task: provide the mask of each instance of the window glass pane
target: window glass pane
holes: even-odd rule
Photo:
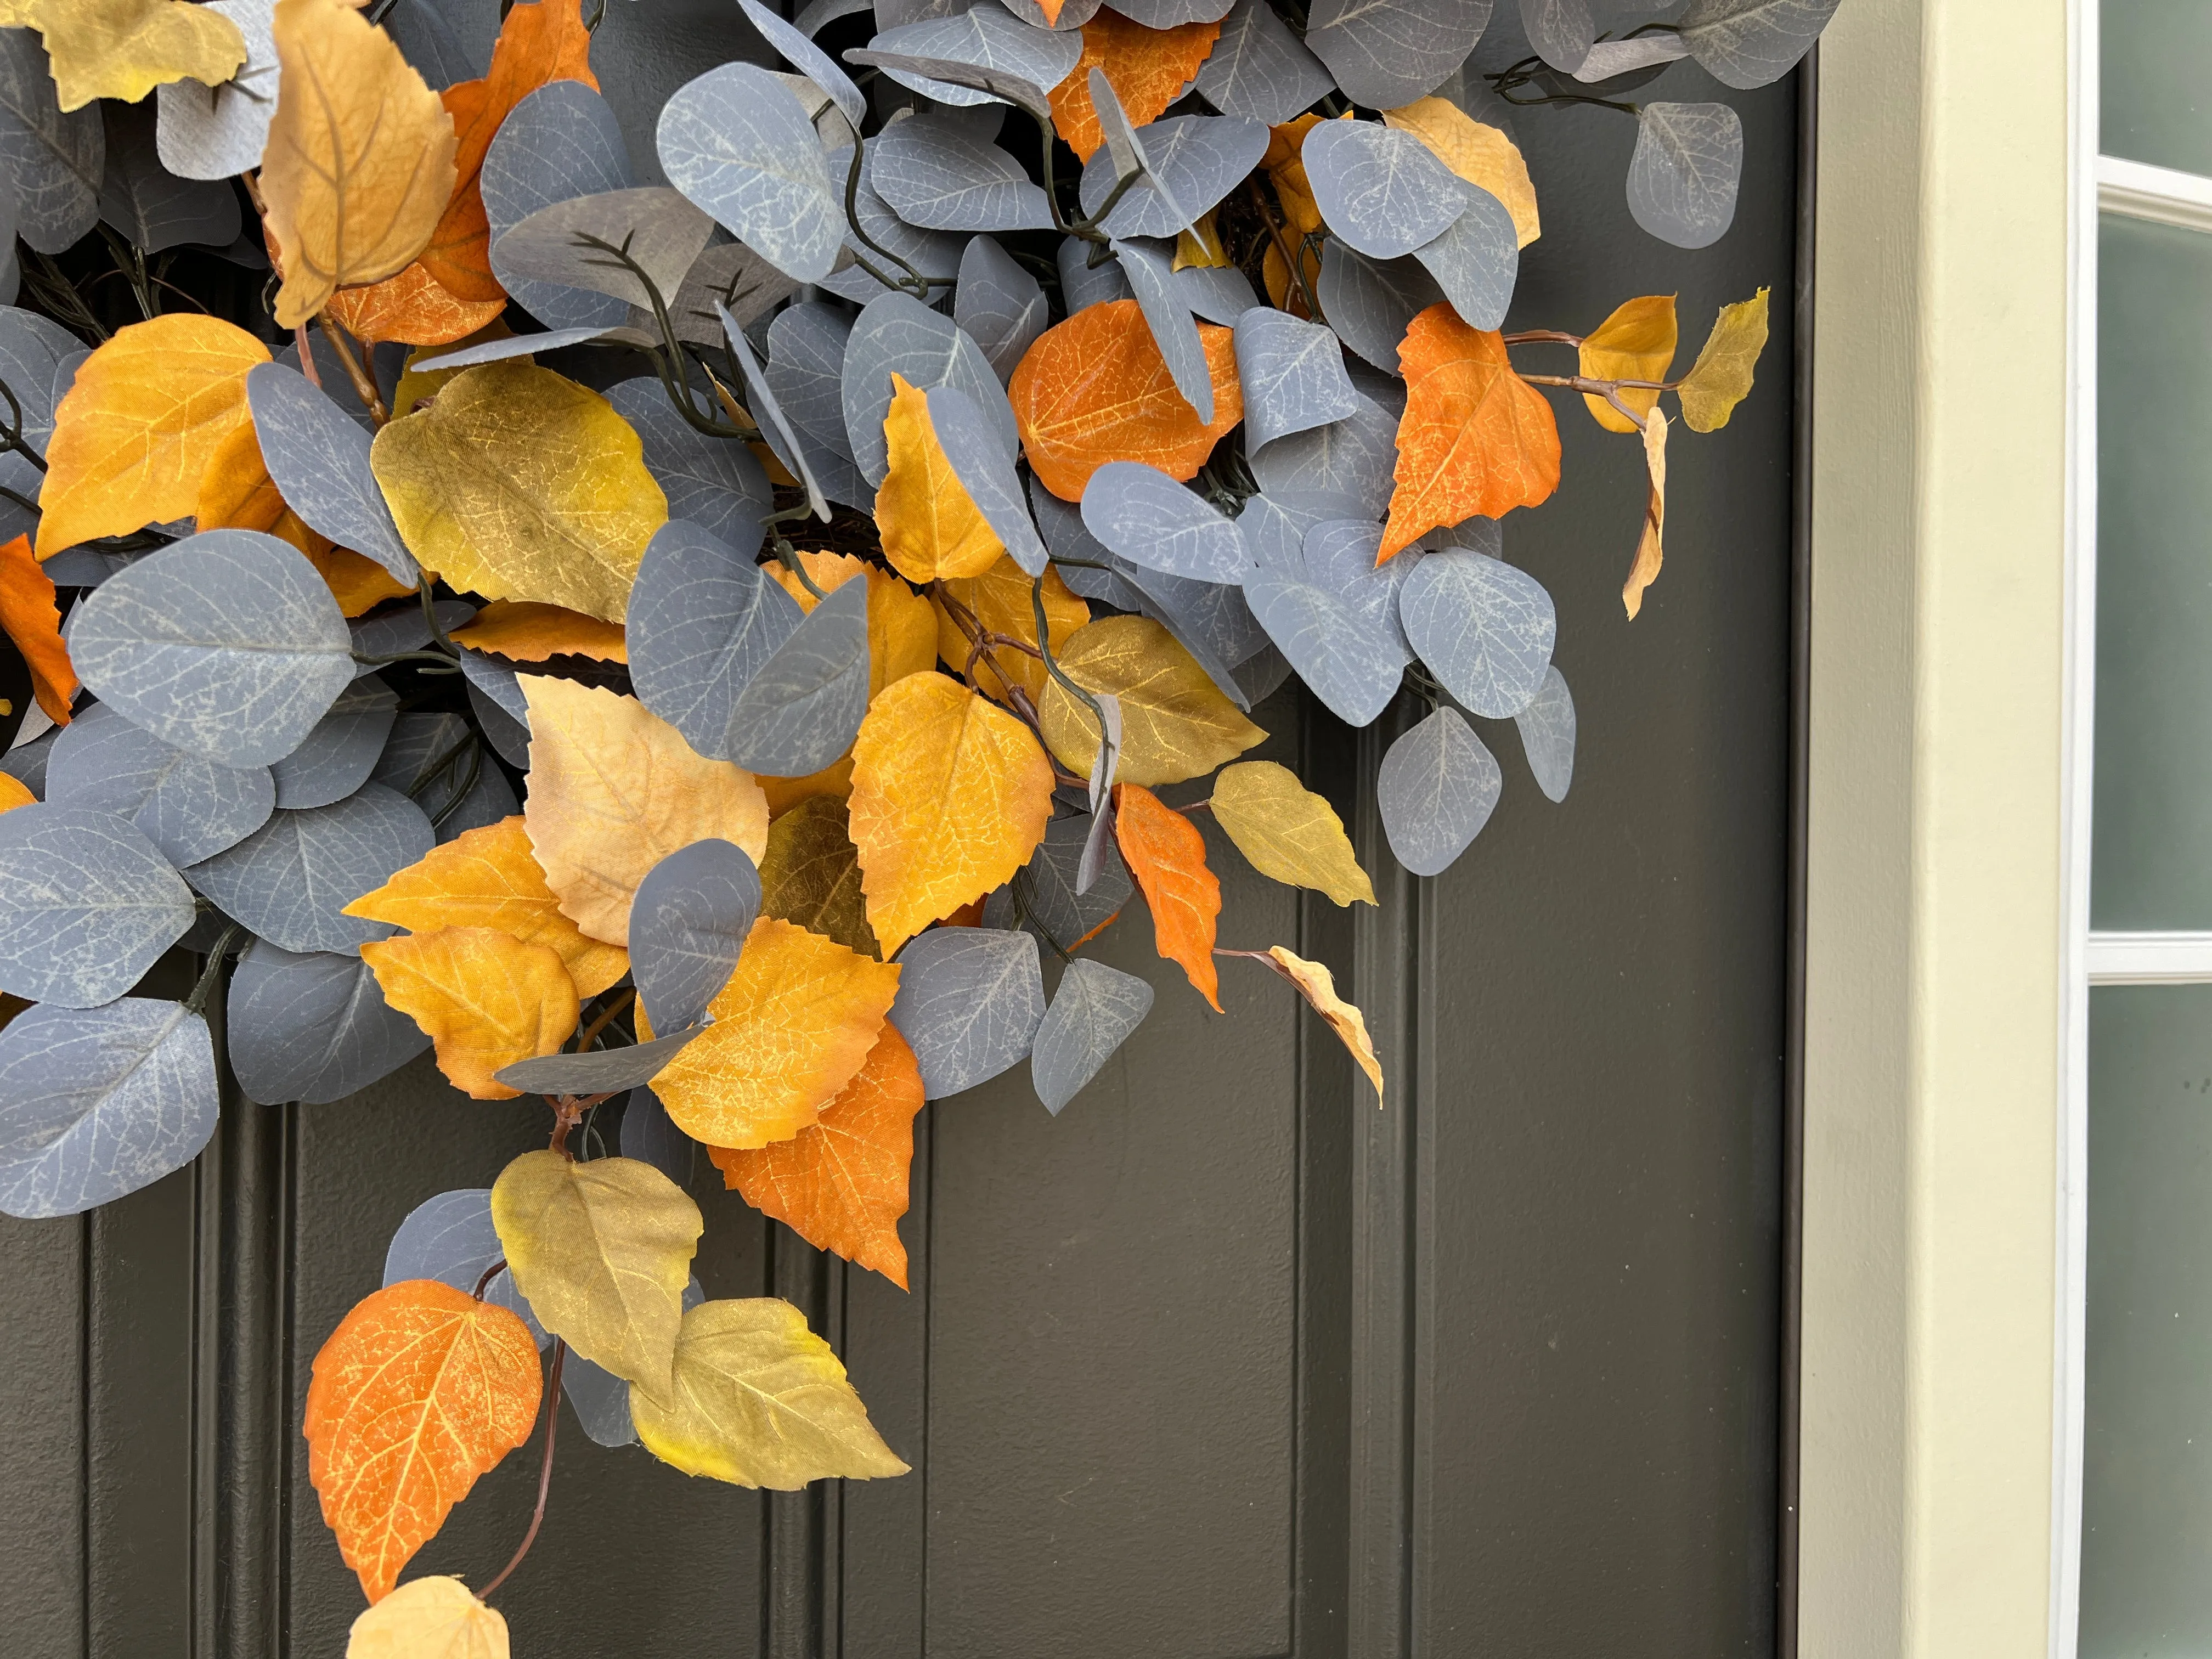
[[[2084,1482],[2080,1659],[2197,1659],[2212,1651],[2212,986],[2098,988],[2092,994]]]
[[[2212,6],[2204,0],[2107,0],[2101,9],[2101,148],[2104,153],[2201,174],[2212,174]]]
[[[2109,216],[2101,230],[2097,672],[2092,923],[2100,928],[2212,930],[2212,235]]]

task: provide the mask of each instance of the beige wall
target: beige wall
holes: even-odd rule
[[[2042,1656],[2048,1649],[2061,1080],[2061,742],[2064,722],[2069,25],[2065,0],[1844,0],[1822,46],[1818,204],[1801,1643],[1808,1659]]]

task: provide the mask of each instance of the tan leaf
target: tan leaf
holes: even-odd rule
[[[1325,965],[1300,957],[1279,945],[1269,948],[1266,957],[1272,958],[1275,969],[1290,981],[1338,1036],[1376,1089],[1378,1109],[1383,1103],[1384,1078],[1361,1010],[1337,996],[1331,972]]]
[[[1138,615],[1102,617],[1077,631],[1056,653],[1063,672],[1088,691],[1111,693],[1120,700],[1122,717],[1122,745],[1116,780],[1149,787],[1201,776],[1264,740],[1267,734],[1239,712],[1178,641],[1160,623]],[[1087,777],[1096,757],[1099,740],[1097,717],[1055,681],[1046,684],[1039,705],[1039,719],[1054,755],[1071,772]]]
[[[508,1635],[502,1614],[477,1600],[457,1577],[437,1576],[410,1581],[397,1589],[356,1619],[350,1629],[345,1659],[509,1659]]]
[[[1356,901],[1376,903],[1370,880],[1360,866],[1339,817],[1325,799],[1304,788],[1290,769],[1271,762],[1248,762],[1225,767],[1215,780],[1211,801],[1215,818],[1257,871],[1277,881],[1322,891],[1340,907]]]
[[[555,1053],[577,1028],[580,1006],[575,987],[556,951],[489,927],[450,927],[362,945],[361,950],[391,1006],[408,1015],[433,1039],[438,1065],[453,1085],[477,1099],[513,1099],[520,1091],[496,1080],[495,1073],[518,1060]]]
[[[763,914],[788,921],[872,958],[881,954],[868,919],[857,850],[850,841],[847,801],[830,794],[806,799],[770,822],[765,854],[759,866]]]
[[[1626,616],[1632,620],[1639,612],[1644,592],[1659,574],[1663,557],[1662,541],[1665,511],[1666,459],[1664,451],[1668,425],[1662,411],[1654,408],[1647,417],[1642,437],[1650,482],[1646,511],[1632,570],[1622,591]]]
[[[1677,346],[1675,302],[1673,295],[1633,298],[1618,307],[1596,331],[1585,337],[1579,351],[1580,374],[1589,379],[1664,381],[1672,366]],[[1624,434],[1638,430],[1638,424],[1602,397],[1584,393],[1585,402],[1594,418],[1607,430]],[[1656,406],[1660,392],[1652,389],[1623,388],[1619,395],[1639,419]]]
[[[158,86],[191,78],[213,88],[230,79],[245,62],[247,49],[238,26],[217,12],[177,0],[0,0],[0,27],[31,27],[40,31],[64,112],[104,97],[134,104]]]
[[[1751,300],[1723,306],[1707,341],[1692,368],[1678,389],[1683,420],[1694,432],[1711,432],[1725,426],[1735,407],[1752,391],[1754,368],[1768,336],[1768,289],[1761,287]]]
[[[1536,197],[1523,156],[1511,138],[1500,129],[1474,120],[1447,99],[1431,95],[1382,114],[1386,125],[1414,133],[1455,173],[1498,198],[1506,207],[1515,223],[1518,246],[1524,248],[1540,235],[1540,223]]]

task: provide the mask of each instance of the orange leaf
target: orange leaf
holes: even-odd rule
[[[1198,324],[1214,389],[1215,420],[1203,423],[1177,390],[1135,300],[1119,300],[1091,306],[1044,332],[1032,345],[1010,379],[1009,392],[1026,453],[1039,479],[1059,498],[1079,501],[1091,475],[1109,459],[1147,462],[1182,482],[1194,478],[1218,440],[1244,418],[1230,328]]]
[[[1538,505],[1552,495],[1560,478],[1560,445],[1554,416],[1546,398],[1513,371],[1500,333],[1471,328],[1445,303],[1428,307],[1414,319],[1399,350],[1408,396],[1398,430],[1395,485],[1377,562],[1389,558],[1432,528],[1452,526],[1474,516],[1498,518],[1516,507]]]
[[[316,544],[301,550],[331,589],[344,617],[358,617],[387,599],[415,593],[416,590],[397,582],[383,567],[362,554],[333,547],[316,538]]]
[[[918,1064],[902,1036],[887,1020],[861,1069],[821,1114],[818,1121],[791,1139],[750,1151],[710,1147],[710,1156],[725,1174],[726,1184],[765,1215],[785,1223],[808,1243],[883,1274],[902,1289],[908,1289],[907,1255],[896,1224],[908,1209],[913,1121],[925,1102]]]
[[[379,1290],[356,1305],[316,1354],[306,1407],[304,1432],[311,1448],[309,1476],[343,1553],[373,1604],[392,1591],[399,1572],[477,1479],[530,1437],[543,1390],[534,1338],[517,1314],[434,1280],[409,1280]]]
[[[396,341],[417,345],[444,345],[462,340],[502,315],[507,303],[505,294],[483,301],[465,300],[445,287],[418,258],[394,276],[376,283],[338,289],[325,304],[325,313],[358,339],[372,343]]]
[[[488,302],[505,296],[489,264],[489,226],[481,193],[481,170],[490,143],[509,112],[530,93],[553,81],[574,80],[598,89],[589,63],[591,36],[580,20],[581,0],[524,0],[507,13],[485,78],[452,86],[442,96],[459,141],[455,158],[458,179],[450,201],[419,261],[425,270],[459,301]]]
[[[556,605],[538,602],[494,599],[467,625],[451,635],[457,643],[514,660],[536,662],[559,655],[578,655],[627,665],[626,635],[623,626]]]
[[[71,704],[79,684],[60,631],[56,586],[34,561],[27,535],[20,535],[0,548],[0,625],[23,657],[30,671],[34,694],[40,708],[56,725],[66,725],[71,718]]]
[[[438,1066],[453,1085],[476,1100],[513,1099],[521,1091],[496,1080],[495,1073],[515,1061],[556,1053],[577,1027],[580,1010],[577,989],[558,952],[548,945],[524,942],[495,928],[461,925],[365,944],[360,949],[392,1008],[408,1015],[434,1042]]]
[[[937,654],[955,673],[964,673],[973,643],[955,619],[947,601],[963,606],[970,622],[984,629],[1036,645],[1032,580],[1010,556],[1002,556],[988,570],[974,578],[939,581],[929,601],[935,611]],[[976,688],[1001,703],[1009,702],[1009,684],[1023,688],[1033,702],[1043,696],[1048,673],[1040,658],[1003,645],[976,659]],[[1057,570],[1048,567],[1042,591],[1050,644],[1056,653],[1091,618],[1087,604],[1066,588]]]
[[[1144,894],[1153,917],[1157,953],[1183,966],[1191,982],[1218,1012],[1218,974],[1212,954],[1221,902],[1219,883],[1206,864],[1204,838],[1187,816],[1172,809],[1140,785],[1118,784],[1115,788],[1116,838],[1125,862]]]
[[[884,687],[908,674],[930,669],[934,660],[936,635],[929,603],[899,578],[852,555],[824,551],[800,551],[797,556],[808,576],[826,595],[864,573],[869,583],[868,618],[872,701]],[[763,567],[808,614],[819,602],[791,570],[778,561]],[[771,814],[780,810],[771,802]]]
[[[1089,77],[1092,68],[1102,69],[1133,125],[1142,126],[1157,119],[1196,76],[1219,38],[1220,22],[1188,22],[1164,30],[1148,27],[1107,8],[1081,27],[1084,51],[1073,70],[1049,93],[1054,125],[1060,135],[1086,162],[1103,140],[1090,92]]]
[[[0,773],[0,814],[21,806],[37,804],[39,798],[21,781],[9,774]],[[33,1004],[8,994],[0,993],[0,1027]]]
[[[330,550],[332,544],[311,529],[288,508],[266,467],[254,427],[249,422],[234,429],[212,453],[200,478],[195,508],[195,529],[201,532],[219,528],[247,528],[277,536],[312,558]],[[391,594],[414,591],[387,583]]]

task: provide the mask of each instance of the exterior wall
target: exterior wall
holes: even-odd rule
[[[2054,1383],[2057,1371],[2068,456],[2069,8],[2064,0],[1845,0],[1821,46],[1817,228],[1808,971],[1801,1650],[1808,1659],[2039,1655],[2050,1650]]]

